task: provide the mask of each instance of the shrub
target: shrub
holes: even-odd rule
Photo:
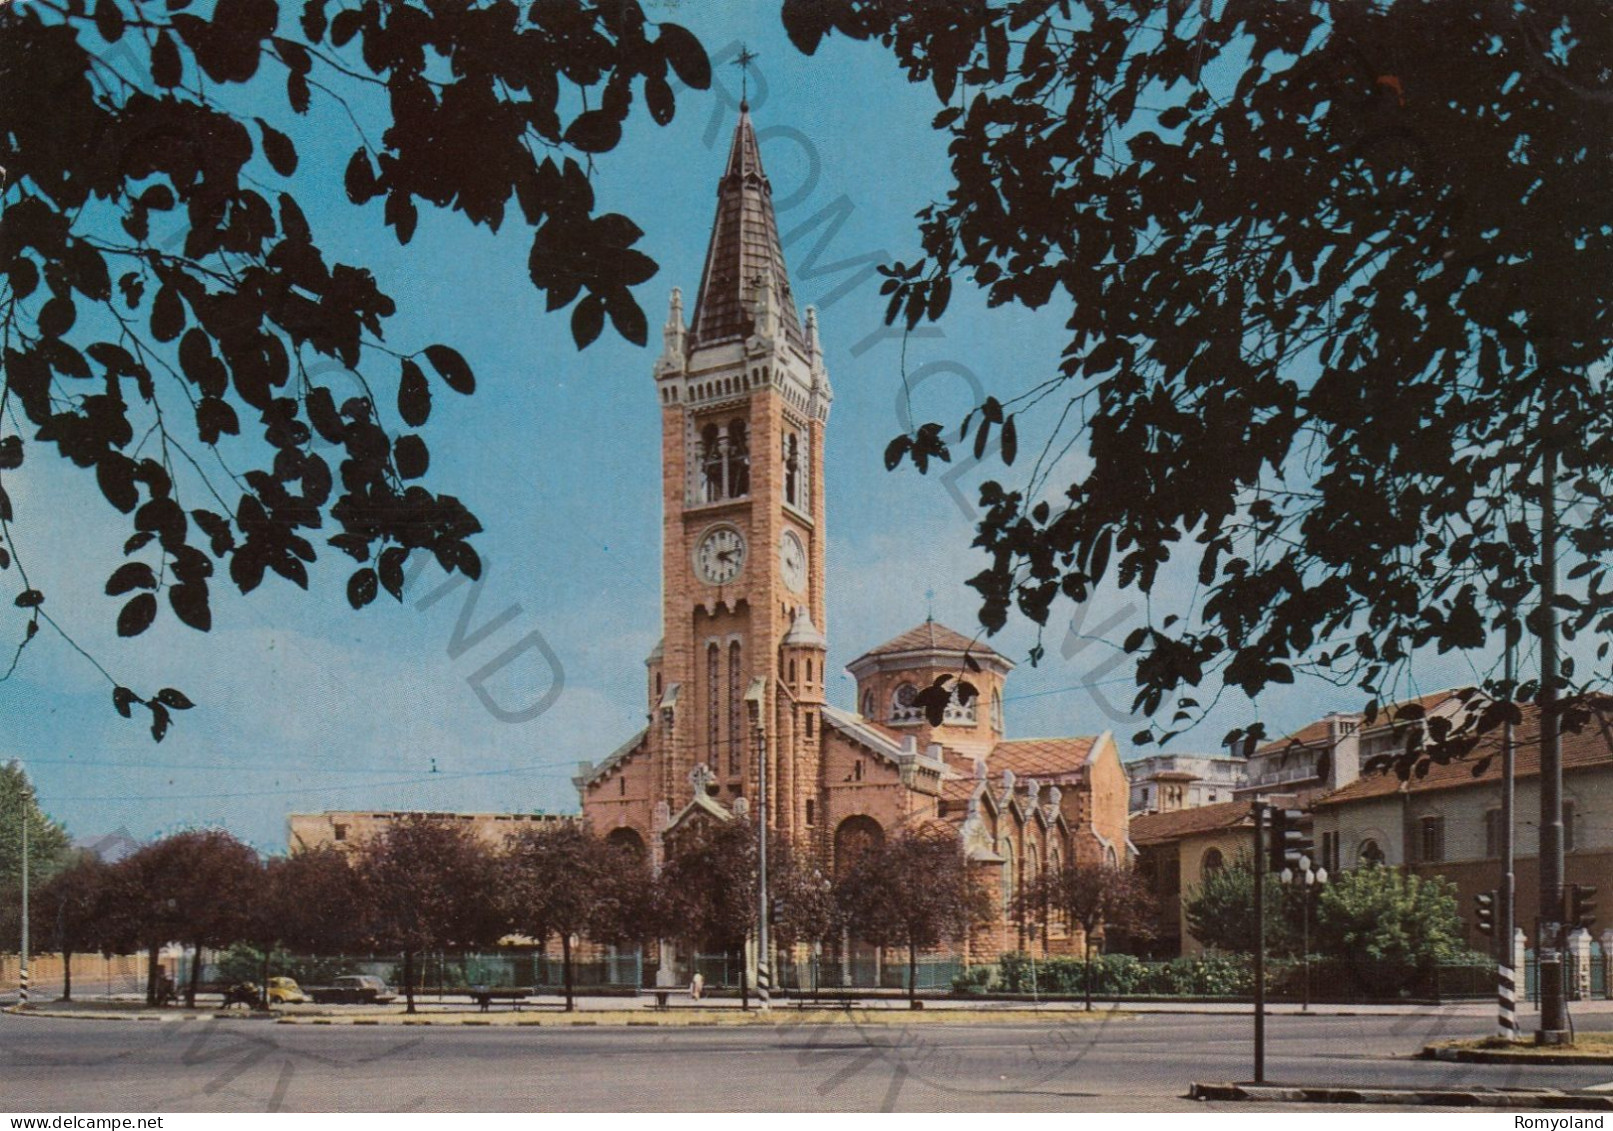
[[[991,965],[980,965],[965,968],[953,977],[952,984],[953,992],[963,994],[981,994],[990,989],[995,971]]]

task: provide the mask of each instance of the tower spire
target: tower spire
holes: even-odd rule
[[[747,105],[742,103],[725,171],[719,183],[717,207],[710,243],[689,329],[689,350],[730,340],[742,340],[757,332],[756,313],[759,298],[767,308],[780,336],[804,352],[806,345],[785,265],[769,184],[762,166],[757,139]],[[765,299],[757,292],[764,287],[772,292]]]

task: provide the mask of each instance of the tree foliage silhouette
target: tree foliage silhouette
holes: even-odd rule
[[[1369,714],[1407,687],[1410,660],[1426,649],[1496,655],[1495,643],[1545,633],[1540,604],[1558,609],[1567,635],[1613,628],[1607,570],[1613,440],[1607,373],[1613,241],[1608,202],[1582,190],[1608,174],[1613,26],[1598,9],[1560,0],[1511,5],[1038,0],[929,7],[890,0],[784,1],[789,36],[808,54],[830,33],[884,43],[914,82],[931,82],[942,105],[933,126],[948,136],[953,183],[944,199],[918,213],[922,257],[887,268],[888,319],[912,327],[945,311],[956,278],[974,281],[992,304],[1068,310],[1069,340],[1057,372],[984,399],[957,432],[983,457],[995,435],[1005,464],[1015,464],[1023,422],[1044,430],[1039,455],[1017,484],[985,483],[977,541],[992,562],[976,579],[983,624],[995,632],[1015,611],[1043,626],[1061,599],[1082,603],[1101,585],[1155,592],[1169,562],[1195,596],[1136,629],[1124,643],[1137,660],[1136,710],[1157,719],[1137,740],[1167,739],[1208,712],[1198,688],[1255,693],[1308,672],[1367,693]],[[1464,752],[1540,688],[1504,686],[1491,669],[1464,728],[1429,719],[1427,742],[1392,760],[1402,776]],[[1567,589],[1543,594],[1540,522],[1524,505],[1546,499],[1565,520]],[[892,442],[888,463],[951,458],[942,429],[930,424]],[[1583,692],[1607,681],[1605,639],[1594,672],[1566,671],[1550,691]],[[1081,445],[1088,459],[1072,474],[1060,457]]]
[[[386,590],[401,601],[406,557],[426,550],[444,570],[479,577],[478,520],[454,495],[425,486],[431,455],[419,431],[431,415],[433,379],[459,395],[475,390],[473,368],[450,344],[389,345],[384,332],[399,308],[364,264],[338,262],[309,217],[330,193],[304,174],[290,121],[306,115],[352,134],[343,187],[355,219],[376,210],[402,245],[411,242],[423,207],[496,231],[508,220],[532,228],[528,273],[551,311],[570,306],[573,339],[586,348],[609,322],[630,342],[645,342],[646,318],[630,291],[656,271],[630,218],[596,208],[590,162],[617,145],[638,93],[657,124],[674,116],[673,79],[700,90],[710,85],[710,64],[696,37],[675,23],[652,24],[634,0],[552,3],[303,2],[295,13],[273,0],[47,0],[0,8],[0,217],[0,474],[49,447],[84,473],[130,525],[124,563],[107,578],[106,593],[123,599],[117,633],[137,637],[166,610],[191,629],[209,630],[216,562],[243,594],[272,574],[306,589],[320,539],[355,560],[346,593],[356,609]],[[0,480],[0,557],[27,617],[18,654],[44,623],[71,639],[17,522],[49,522],[46,514],[16,515]],[[145,705],[156,740],[191,701],[175,688],[137,694],[105,671],[121,715]],[[323,373],[351,370],[365,392],[341,399]],[[405,426],[394,440],[383,425],[395,416]]]

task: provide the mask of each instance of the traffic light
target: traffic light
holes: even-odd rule
[[[1588,930],[1594,923],[1596,918],[1595,900],[1597,888],[1593,886],[1576,884],[1569,887],[1569,913],[1567,917],[1570,928],[1582,927]]]
[[[1496,928],[1495,913],[1496,894],[1493,890],[1474,894],[1476,926],[1481,933],[1493,936]]]
[[[1275,808],[1270,810],[1271,834],[1269,842],[1269,871],[1280,873],[1286,868],[1295,873],[1302,871],[1300,860],[1311,852],[1311,842],[1300,825],[1304,815],[1300,810]]]

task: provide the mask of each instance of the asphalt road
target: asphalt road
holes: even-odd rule
[[[37,1113],[182,1111],[779,1110],[1097,1110],[1178,1111],[1208,1109],[1183,1097],[1190,1081],[1246,1080],[1250,1075],[1248,1018],[1157,1015],[1071,1023],[866,1026],[779,1025],[767,1028],[490,1028],[312,1027],[236,1021],[135,1022],[2,1017],[0,1021],[0,1110]],[[1266,1075],[1275,1082],[1577,1088],[1613,1081],[1613,1067],[1568,1068],[1460,1065],[1407,1059],[1427,1040],[1473,1033],[1473,1017],[1435,1010],[1417,1017],[1273,1017]]]

